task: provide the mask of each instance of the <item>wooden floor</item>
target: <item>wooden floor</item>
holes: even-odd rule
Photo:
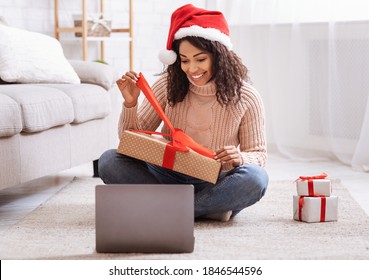
[[[75,176],[92,176],[93,172],[92,164],[87,164],[61,172],[53,176],[49,176],[3,190],[0,190],[0,232],[5,230],[23,218],[29,213],[55,194],[58,191],[71,182]],[[289,180],[293,181],[301,175],[317,175],[325,171],[331,179],[340,179],[349,191],[353,197],[365,211],[369,216],[369,173],[358,172],[353,170],[349,167],[337,162],[308,162],[288,160],[276,155],[270,154],[269,157],[267,169],[271,180]]]

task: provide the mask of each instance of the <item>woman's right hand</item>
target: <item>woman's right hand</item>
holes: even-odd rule
[[[128,108],[133,107],[137,104],[139,95],[140,94],[140,90],[136,84],[136,82],[139,77],[137,73],[133,71],[128,71],[130,72],[127,72],[116,82],[119,88],[124,99],[124,106]]]

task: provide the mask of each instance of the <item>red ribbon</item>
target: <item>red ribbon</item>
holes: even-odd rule
[[[214,158],[214,152],[211,150],[204,147],[197,143],[180,129],[178,128],[174,128],[165,114],[152,90],[141,72],[138,79],[136,83],[160,117],[164,122],[170,130],[170,134],[163,134],[159,132],[147,131],[140,131],[150,134],[159,134],[167,136],[171,136],[172,140],[171,142],[167,144],[164,154],[162,166],[171,169],[173,169],[175,157],[176,152],[187,152],[191,149],[198,153],[202,155],[210,158]]]
[[[328,176],[326,173],[321,173],[323,174],[312,176],[299,176],[299,178],[295,181],[308,181],[308,196],[314,196],[314,185],[313,180],[324,179]]]
[[[325,221],[326,205],[326,197],[321,197],[321,207],[320,222],[324,222]]]
[[[321,173],[323,174],[312,176],[299,176],[299,178],[295,181],[303,180],[307,180],[312,179],[310,180],[319,179],[325,179],[328,175],[325,173]]]
[[[298,212],[299,219],[301,222],[302,218],[302,211],[304,199],[304,196],[300,196],[298,206],[299,207]]]
[[[322,196],[318,196],[321,198],[320,221],[321,222],[325,222],[326,208],[326,197]],[[299,219],[301,222],[302,218],[302,207],[303,209],[304,200],[305,196],[301,196],[299,199],[298,205],[299,209],[298,210]]]
[[[168,145],[168,143],[165,148],[163,159],[162,167],[167,168],[171,170],[173,169],[175,160],[176,150],[172,145]]]

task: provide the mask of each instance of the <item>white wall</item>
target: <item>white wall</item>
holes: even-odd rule
[[[185,0],[133,0],[134,36],[134,69],[150,75],[161,72],[162,66],[157,57],[158,52],[166,46],[167,37],[170,21],[170,15],[177,8],[189,2]],[[50,0],[0,0],[0,15],[12,26],[49,35],[54,37],[54,1]],[[128,50],[128,42],[106,42],[105,60],[114,67],[119,75],[124,73],[129,69]],[[128,0],[105,0],[105,12],[112,20],[113,28],[126,27],[128,23]],[[60,26],[73,26],[73,14],[81,13],[82,1],[74,0],[59,0],[59,10]],[[72,34],[63,33],[61,37],[61,41],[63,46],[66,57],[70,59],[81,59],[82,55],[81,40],[77,38]],[[88,60],[93,60],[98,58],[98,50],[99,44],[95,42],[90,42],[89,53]],[[88,13],[94,13],[98,11],[98,0],[87,0]],[[199,7],[205,8],[207,0],[195,0],[190,2]]]

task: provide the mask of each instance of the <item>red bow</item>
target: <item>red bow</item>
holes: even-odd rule
[[[325,179],[328,175],[325,173],[321,173],[323,174],[312,176],[299,176],[299,178],[295,181],[304,180],[302,181],[307,180],[321,179]]]
[[[171,169],[173,168],[175,155],[176,151],[183,152],[187,152],[191,149],[198,153],[202,155],[210,158],[214,158],[214,152],[211,150],[204,147],[197,143],[190,137],[184,133],[181,129],[173,127],[168,118],[165,114],[152,90],[141,72],[138,79],[136,83],[160,117],[168,127],[171,133],[169,135],[156,132],[148,131],[141,131],[150,134],[159,134],[169,136],[172,138],[172,142],[168,143],[166,147],[163,162],[163,167]]]

